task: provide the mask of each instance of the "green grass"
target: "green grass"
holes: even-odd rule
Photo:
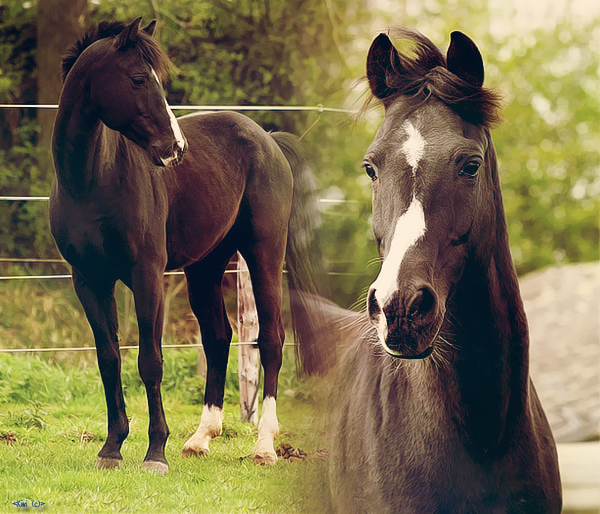
[[[97,455],[107,435],[105,398],[94,351],[23,354],[0,353],[0,513],[21,511],[12,502],[27,500],[28,511],[62,512],[219,513],[271,513],[322,512],[326,496],[324,476],[325,461],[281,462],[269,467],[255,467],[250,456],[257,438],[256,426],[239,421],[239,404],[237,347],[231,348],[225,395],[224,434],[211,442],[211,455],[206,458],[181,458],[183,443],[195,432],[200,420],[205,382],[196,372],[198,349],[165,349],[162,388],[167,422],[171,431],[166,450],[171,469],[165,477],[145,472],[142,465],[148,442],[147,432],[148,420],[145,392],[137,368],[137,351],[123,351],[122,378],[130,424],[130,434],[122,447],[123,465],[116,470],[100,470],[95,467]],[[69,283],[58,281],[2,283],[0,294],[0,348],[93,347],[93,338],[82,309]],[[311,453],[326,446],[324,434],[318,421],[325,404],[326,382],[315,379],[299,381],[295,373],[293,349],[286,346],[279,381],[278,414],[281,430],[276,445],[284,441]],[[169,316],[163,344],[196,342],[189,320],[189,307],[181,279],[173,278],[167,290]],[[131,292],[119,284],[117,291],[121,345],[137,345],[137,327]],[[45,503],[44,507],[31,507],[34,501]]]
[[[94,347],[93,336],[81,305],[69,280],[12,280],[0,282],[0,348],[53,348]],[[178,344],[196,342],[197,323],[193,321],[185,289],[185,282],[182,277],[166,277],[165,282],[165,299],[168,317],[163,342],[169,342]],[[119,336],[121,345],[138,345],[138,331],[134,300],[131,291],[119,282],[116,287],[115,296],[118,305],[119,325]],[[48,353],[48,359],[57,362],[65,362],[76,364],[95,362],[95,351],[65,352]],[[7,271],[7,275],[16,275],[18,271]]]
[[[96,365],[75,366],[64,363],[52,363],[40,357],[0,354],[0,512],[18,512],[13,502],[26,500],[30,512],[114,512],[283,513],[309,512],[321,509],[325,461],[295,462],[281,461],[274,466],[264,467],[255,466],[250,456],[256,440],[256,427],[239,420],[239,397],[237,393],[237,353],[234,347],[230,361],[223,435],[211,442],[211,455],[206,458],[182,458],[180,453],[184,443],[197,427],[201,412],[203,381],[195,375],[196,350],[165,352],[164,405],[171,434],[166,448],[171,471],[165,476],[144,472],[142,463],[147,447],[147,408],[145,395],[137,374],[137,355],[132,351],[124,358],[123,371],[130,431],[122,450],[124,461],[118,470],[100,470],[95,467],[96,456],[106,436],[106,413],[103,392]],[[287,348],[278,405],[281,432],[276,444],[285,441],[312,453],[324,446],[324,435],[316,421],[323,406],[325,383],[318,379],[299,381],[295,378],[292,352]],[[46,504],[41,508],[31,506],[35,500]]]

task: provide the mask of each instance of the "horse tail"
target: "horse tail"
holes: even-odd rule
[[[286,262],[293,330],[296,344],[296,358],[297,368],[307,375],[325,375],[336,362],[336,338],[326,310],[321,307],[326,304],[317,300],[327,293],[327,277],[325,261],[322,249],[320,228],[322,224],[315,177],[298,138],[291,134],[280,132],[270,134],[282,151],[290,165],[294,181],[292,205],[288,228]]]

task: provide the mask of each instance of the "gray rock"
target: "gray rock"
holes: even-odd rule
[[[600,435],[600,262],[560,266],[529,274],[521,279],[520,286],[530,329],[530,372],[557,442],[572,442],[598,439]]]

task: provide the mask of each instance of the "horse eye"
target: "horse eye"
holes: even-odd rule
[[[135,76],[137,77],[132,77],[132,80],[135,85],[139,86],[144,85],[145,82],[145,78],[141,76]]]
[[[372,165],[368,163],[364,163],[362,166],[365,171],[372,181],[375,181],[377,178],[377,174],[375,169]]]
[[[477,174],[480,167],[480,163],[475,161],[471,161],[466,163],[459,173],[460,176],[463,176],[469,178],[474,178]]]

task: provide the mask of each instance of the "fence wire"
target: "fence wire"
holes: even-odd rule
[[[304,111],[311,111],[320,114],[324,112],[347,114],[355,115],[357,111],[353,110],[325,107],[319,103],[317,106],[269,106],[249,105],[245,106],[235,105],[211,105],[207,106],[193,105],[184,105],[168,106],[173,110],[204,111]],[[0,348],[0,353],[64,352],[79,351],[95,351],[95,347],[64,348]],[[0,281],[21,280],[72,279],[72,274],[63,274],[59,275],[34,275],[12,276],[0,276]],[[57,109],[59,104],[0,104],[1,109]],[[67,265],[68,263],[61,259],[20,259],[0,258],[0,262],[13,263],[54,263]],[[0,201],[49,201],[49,196],[14,196],[0,195]],[[191,348],[200,348],[203,344],[174,344],[161,346],[166,349]],[[331,199],[320,199],[320,203],[331,204],[357,203],[354,201]],[[256,342],[236,342],[230,346],[240,346],[247,345],[256,346]],[[176,275],[184,275],[183,271],[165,272],[165,276]],[[121,346],[120,350],[140,349],[136,346]],[[225,273],[238,273],[238,270],[226,270]],[[332,272],[331,275],[349,275],[349,274]],[[284,346],[296,346],[292,343],[285,343]]]

